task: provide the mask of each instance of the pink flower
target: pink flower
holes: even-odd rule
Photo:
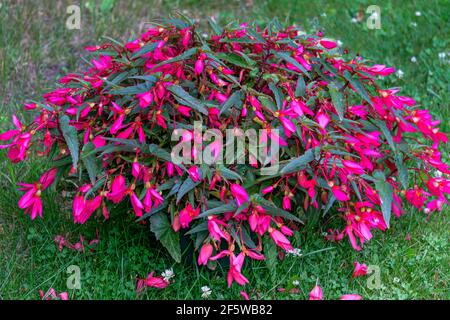
[[[189,202],[188,204],[185,208],[180,211],[179,215],[180,223],[182,228],[188,228],[190,223],[193,219],[194,218],[198,216],[200,212],[200,207],[196,208],[195,210]]]
[[[100,71],[104,71],[110,69],[112,66],[112,60],[110,56],[102,55],[100,55],[98,60],[93,59],[92,62],[92,63],[96,69]]]
[[[153,101],[153,94],[150,92],[144,92],[146,93],[141,93],[136,95],[136,99],[137,97],[139,100],[140,107],[145,108],[149,106]]]
[[[361,300],[363,299],[360,295],[356,294],[346,294],[342,295],[339,299],[340,300]]]
[[[407,191],[406,194],[406,199],[415,207],[419,209],[423,206],[427,198],[430,194],[424,191],[423,189],[416,186],[415,188]]]
[[[245,189],[241,186],[237,184],[232,184],[230,188],[233,196],[236,201],[237,206],[239,207],[243,204],[249,201],[249,197]]]
[[[51,288],[45,293],[43,292],[45,291],[39,290],[39,295],[42,300],[69,300],[67,292],[62,292],[58,294],[56,293],[55,289]]]
[[[333,194],[336,198],[337,200],[342,201],[346,201],[350,200],[350,199],[349,195],[344,192],[339,186],[333,186],[332,189]]]
[[[368,270],[367,269],[367,265],[365,264],[361,264],[358,262],[354,262],[355,268],[353,272],[352,277],[358,277],[366,275]]]
[[[209,243],[205,243],[200,250],[200,253],[198,259],[198,264],[201,265],[207,265],[208,261],[212,254],[213,250],[213,246]]]
[[[369,73],[382,76],[387,76],[395,72],[395,68],[391,67],[386,67],[385,65],[381,65],[377,64],[369,68],[367,68],[367,71],[369,71]]]
[[[208,230],[212,238],[218,241],[222,238],[228,241],[230,240],[230,235],[223,228],[227,226],[227,224],[213,216],[209,216],[208,219]]]
[[[320,112],[317,116],[317,120],[319,124],[319,126],[323,129],[325,129],[330,121],[330,119],[328,115],[322,112]]]
[[[282,207],[285,211],[286,210],[290,211],[291,209],[291,201],[289,197],[290,196],[284,196],[282,202]]]
[[[132,192],[130,198],[131,198],[131,202],[136,215],[136,217],[142,217],[143,209],[144,211],[144,206],[140,200],[135,193],[136,192]]]
[[[245,257],[243,253],[240,253],[237,257],[233,254],[230,255],[230,269],[227,276],[228,287],[231,287],[232,282],[235,281],[240,285],[244,285],[249,282],[247,278],[242,275],[241,270],[244,260]]]
[[[128,189],[127,189],[125,180],[124,176],[120,175],[119,175],[114,178],[111,189],[112,190],[108,193],[107,198],[116,204],[121,202],[125,196]]]
[[[265,188],[260,192],[264,195],[270,193],[274,190],[274,187],[273,186],[270,186]]]
[[[275,229],[271,229],[271,231],[269,227],[270,236],[276,245],[287,251],[293,250],[293,248],[289,240],[279,231]]]
[[[153,271],[144,279],[138,279],[136,287],[136,290],[139,294],[143,289],[145,287],[151,287],[159,289],[163,289],[167,287],[170,283],[161,277],[159,277],[153,276],[154,272]]]
[[[248,294],[244,291],[240,291],[240,295],[246,300],[250,300]]]
[[[57,172],[57,168],[53,168],[44,173],[40,178],[38,183],[30,184],[21,183],[17,184],[21,187],[19,190],[25,192],[25,193],[19,201],[18,204],[19,208],[24,209],[25,213],[29,214],[33,221],[39,215],[42,219],[42,203],[41,199],[42,191],[46,190],[55,180]]]
[[[203,53],[201,54],[200,54],[197,61],[196,61],[194,70],[196,75],[198,75],[202,73],[204,68],[204,60],[206,59],[206,55]]]
[[[188,173],[193,182],[196,182],[200,180],[200,174],[199,170],[197,166],[194,166],[188,169]]]
[[[320,43],[324,48],[329,49],[329,50],[334,48],[338,46],[337,45],[335,42],[327,40],[320,40]]]
[[[309,300],[323,300],[323,292],[321,287],[317,285],[311,290],[311,292],[309,294]]]
[[[348,160],[342,160],[342,163],[345,168],[351,173],[360,175],[365,173],[365,172],[364,168],[360,165],[352,161]]]

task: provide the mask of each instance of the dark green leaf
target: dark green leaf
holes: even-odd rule
[[[328,86],[330,95],[334,106],[338,114],[340,120],[342,121],[344,118],[345,107],[343,94],[339,91],[338,87],[333,83],[330,83]]]
[[[151,43],[146,45],[141,48],[140,50],[133,54],[132,59],[135,59],[140,57],[145,54],[152,52],[155,50],[159,43],[160,42],[153,42]]]
[[[59,118],[60,127],[67,145],[69,149],[71,155],[74,168],[77,168],[78,164],[79,154],[79,144],[77,132],[76,128],[72,126],[69,124],[70,120],[68,116],[65,115]]]
[[[190,191],[194,189],[197,185],[199,185],[201,181],[194,182],[189,176],[182,184],[179,189],[177,195],[177,199],[176,201],[178,204],[182,197]]]
[[[223,29],[213,20],[209,17],[208,16],[208,21],[210,25],[213,30],[215,35],[221,35],[223,31]]]
[[[379,195],[381,203],[381,207],[384,220],[388,228],[389,227],[391,214],[393,196],[393,188],[386,180],[384,173],[380,171],[375,171],[373,175],[375,179],[375,185]]]
[[[237,208],[237,206],[235,202],[233,201],[228,203],[205,211],[200,214],[197,218],[203,218],[212,215],[220,214],[228,212],[234,212]]]
[[[280,58],[293,65],[300,70],[309,78],[310,78],[310,76],[307,70],[298,62],[293,58],[291,57],[289,53],[285,52],[276,52],[274,51],[273,53]]]
[[[169,221],[166,213],[161,212],[156,214],[155,214],[150,217],[150,230],[154,233],[156,237],[163,245],[168,251],[172,257],[177,263],[181,262],[181,251],[179,238],[179,234],[173,230]]]
[[[276,104],[278,110],[281,110],[282,106],[283,96],[281,90],[273,83],[269,83],[269,87],[273,93],[275,98]]]
[[[152,67],[152,69],[155,69],[160,67],[166,64],[168,64],[184,60],[192,56],[197,53],[198,49],[196,48],[190,48],[190,49],[177,56],[170,59],[164,61]]]
[[[306,87],[305,82],[303,76],[299,75],[297,82],[297,83],[295,91],[295,97],[302,97],[305,95],[306,91]]]
[[[95,148],[95,147],[92,142],[88,142],[87,144],[83,146],[82,153],[82,160],[87,171],[92,185],[95,185],[97,177],[98,172],[98,168],[97,161],[93,153],[91,153]],[[85,156],[84,155],[85,153],[89,153],[89,155]]]
[[[285,174],[299,171],[304,169],[308,166],[306,165],[315,159],[314,149],[309,149],[301,156],[297,158],[291,159],[286,166],[283,167],[280,172],[281,174]]]
[[[222,104],[219,115],[220,116],[228,111],[228,109],[234,106],[236,106],[241,102],[242,98],[242,94],[241,90],[237,90],[239,91],[236,91]]]
[[[180,103],[185,104],[194,109],[205,115],[208,115],[208,111],[205,107],[204,103],[197,99],[193,97],[181,87],[177,85],[172,85],[167,89],[172,92]]]
[[[244,68],[250,69],[254,66],[256,62],[252,60],[246,55],[245,54],[239,55],[235,53],[225,53],[221,52],[216,54],[216,57],[221,60],[225,61],[237,66]]]

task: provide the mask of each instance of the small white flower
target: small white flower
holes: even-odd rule
[[[429,214],[431,212],[429,208],[424,208],[424,212],[425,214]]]
[[[338,46],[342,46],[343,44],[344,43],[340,40],[337,40],[337,42]]]
[[[353,17],[351,20],[352,23],[357,23],[358,21],[356,17]]]
[[[400,281],[400,279],[396,277],[393,278],[394,283],[399,283]]]
[[[168,281],[174,277],[175,275],[173,271],[173,268],[169,269],[168,269],[163,272],[162,275],[165,281]]]
[[[397,70],[396,74],[399,79],[403,78],[404,74],[404,72],[400,69],[398,70]]]
[[[421,16],[421,12],[420,11],[416,11],[415,14],[417,17]]]
[[[411,59],[412,64],[413,63],[416,63],[417,61],[417,59],[414,55]]]
[[[291,255],[295,257],[299,257],[302,256],[301,249],[297,248],[295,248],[286,252],[288,256]]]
[[[202,293],[201,297],[205,299],[207,298],[211,295],[212,291],[208,286],[204,286],[202,287],[201,288]]]
[[[417,23],[416,22],[412,22],[411,25],[413,27],[417,27]]]
[[[445,52],[444,52],[440,52],[438,55],[439,59],[443,60],[444,58],[445,60],[446,54]]]
[[[441,178],[443,174],[441,173],[443,172],[437,171],[435,173],[435,177],[437,178]]]
[[[328,15],[324,12],[322,13],[321,14],[322,17],[326,17]]]
[[[291,283],[295,286],[299,286],[300,282],[297,280],[295,280]]]

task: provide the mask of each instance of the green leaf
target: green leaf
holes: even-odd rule
[[[150,217],[150,230],[154,233],[156,237],[163,245],[168,251],[172,257],[177,263],[181,262],[181,249],[180,245],[179,234],[175,232],[172,228],[170,223],[167,217],[166,213],[161,212],[156,214],[155,214]]]
[[[69,124],[70,120],[68,116],[64,115],[65,116],[60,117],[59,122],[62,133],[70,152],[72,158],[72,162],[75,169],[78,165],[79,155],[79,145],[78,136],[76,128],[72,126]]]
[[[281,110],[282,106],[283,95],[282,94],[281,90],[273,83],[269,83],[269,87],[273,93],[275,98],[276,104],[278,110]]]
[[[252,69],[256,63],[256,62],[251,59],[246,55],[242,53],[243,54],[239,55],[235,53],[225,53],[221,52],[216,54],[216,57],[221,60],[228,62],[232,64],[243,68]]]
[[[403,160],[403,159],[400,153],[397,153],[394,158],[395,158],[395,161],[398,172],[399,179],[405,189],[407,189],[409,185],[409,176],[407,168],[404,163]]]
[[[300,70],[309,78],[310,78],[310,76],[307,70],[298,62],[293,58],[291,57],[289,53],[285,52],[279,52],[273,51],[274,54],[280,58],[293,65]]]
[[[209,222],[205,221],[192,228],[187,232],[186,231],[185,235],[189,235],[208,230],[208,223]]]
[[[150,153],[163,160],[170,162],[172,161],[171,155],[169,152],[155,144],[150,144],[148,149]]]
[[[213,20],[209,17],[208,16],[208,20],[209,24],[213,30],[214,34],[217,35],[221,35],[223,31],[223,29]]]
[[[133,95],[142,93],[150,91],[150,89],[154,86],[154,82],[146,81],[148,82],[143,83],[133,86],[109,90],[110,95],[111,94],[118,95]]]
[[[196,48],[190,48],[190,49],[177,56],[170,59],[164,61],[152,67],[153,70],[162,66],[166,64],[168,64],[184,60],[192,56],[197,53],[198,49]]]
[[[303,76],[299,75],[297,82],[296,88],[295,91],[295,97],[302,97],[305,95],[306,91],[306,85]]]
[[[219,117],[224,113],[226,113],[230,107],[236,106],[241,102],[242,98],[242,92],[243,91],[239,90],[237,91],[236,91],[223,103],[220,110]]]
[[[392,205],[393,197],[393,193],[394,191],[392,186],[386,181],[386,177],[382,171],[375,171],[373,175],[375,179],[375,186],[378,192],[380,198],[383,217],[387,227],[389,227],[391,214]]]
[[[140,50],[133,54],[132,59],[135,59],[141,57],[141,56],[154,51],[158,45],[160,43],[158,42],[153,42],[151,43],[146,45],[141,48]]]
[[[342,121],[344,118],[345,107],[343,94],[339,91],[338,87],[334,83],[330,83],[328,86],[330,95],[334,106],[338,114],[340,120]]]
[[[195,187],[201,183],[201,180],[194,182],[189,176],[182,184],[179,189],[177,195],[177,199],[176,201],[178,204],[182,197],[190,191],[194,189]]]
[[[236,172],[224,166],[220,166],[218,169],[220,175],[226,179],[237,180],[243,181],[243,178]]]
[[[205,115],[208,115],[208,111],[205,107],[204,103],[197,99],[193,97],[188,93],[181,87],[177,85],[172,85],[167,89],[171,92],[172,92],[180,103],[185,104],[201,113]]]
[[[275,216],[279,216],[289,220],[294,221],[301,223],[303,223],[303,221],[294,215],[276,206],[276,205],[269,201],[265,199],[261,199],[256,202],[270,215]]]
[[[85,167],[87,171],[92,185],[95,185],[97,179],[98,171],[98,167],[96,159],[92,151],[96,149],[92,142],[88,142],[87,144],[83,146],[82,151],[82,155],[81,157]],[[85,156],[86,152],[88,155]]]
[[[376,123],[378,127],[379,127],[386,139],[391,149],[395,152],[396,152],[396,146],[393,139],[392,135],[390,131],[387,127],[386,123],[380,120],[377,120]]]
[[[301,156],[297,158],[291,159],[286,166],[283,167],[280,172],[282,174],[292,173],[306,168],[308,163],[309,163],[315,159],[314,149],[309,149]]]
[[[343,75],[346,80],[349,81],[352,86],[359,95],[366,101],[371,105],[372,105],[372,101],[367,91],[364,86],[359,80],[359,79],[351,77],[350,73],[347,70]]]
[[[201,213],[197,218],[203,218],[212,215],[220,214],[228,212],[234,212],[237,208],[237,206],[235,202],[233,201],[226,204],[221,205],[217,207],[207,210]]]
[[[277,282],[277,273],[278,255],[278,251],[276,246],[274,242],[267,236],[266,235],[263,239],[264,253],[266,265],[272,280],[274,283]]]

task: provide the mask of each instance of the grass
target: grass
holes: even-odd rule
[[[284,0],[256,1],[132,1],[82,1],[81,30],[68,30],[65,26],[69,1],[44,2],[18,1],[0,4],[0,130],[7,129],[11,113],[20,113],[20,107],[25,99],[38,99],[41,94],[52,87],[60,75],[83,67],[83,46],[101,42],[104,35],[124,40],[142,31],[147,21],[178,9],[195,18],[202,19],[210,15],[225,23],[231,19],[266,21],[275,16],[286,22],[302,25],[307,30],[323,30],[328,36],[340,39],[345,47],[376,62],[392,65],[404,72],[403,78],[392,76],[385,83],[385,87],[402,86],[404,94],[412,96],[442,121],[442,130],[450,133],[449,82],[449,22],[450,3],[446,1],[384,1],[380,4],[382,30],[369,30],[365,23],[367,16],[365,9],[372,3],[368,1],[291,1]],[[128,214],[120,213],[105,223],[91,222],[82,226],[74,226],[70,218],[70,203],[58,194],[47,194],[44,219],[31,221],[15,207],[20,194],[14,189],[17,181],[33,181],[46,165],[40,161],[12,166],[6,159],[5,151],[0,156],[0,252],[0,299],[38,299],[38,290],[53,287],[58,291],[66,291],[67,266],[78,265],[81,272],[81,290],[68,290],[72,299],[201,299],[200,286],[208,285],[212,290],[212,299],[239,299],[239,287],[226,288],[223,271],[219,267],[214,271],[196,267],[195,263],[173,264],[166,252],[155,244],[146,225],[137,225]],[[434,214],[427,220],[424,214],[411,210],[409,214],[394,222],[386,233],[377,233],[360,254],[353,251],[347,242],[337,245],[325,242],[321,236],[322,231],[308,226],[297,235],[297,245],[302,248],[303,257],[287,257],[270,268],[266,262],[246,264],[244,272],[251,280],[246,289],[252,298],[271,299],[304,299],[319,278],[326,298],[336,298],[345,293],[359,293],[366,299],[449,299],[449,209],[441,213]],[[170,267],[174,268],[176,282],[164,290],[148,290],[139,297],[134,293],[135,279],[155,270],[159,273]],[[55,235],[64,234],[75,242],[81,233],[88,239],[94,238],[97,227],[100,234],[100,243],[93,252],[79,253],[67,250],[58,251],[53,241]],[[381,286],[371,290],[366,278],[351,279],[354,260],[380,267]],[[299,280],[300,294],[279,293],[279,287],[290,288],[293,280]],[[356,23],[350,22],[360,12],[364,14],[363,21]],[[448,161],[450,147],[442,151]],[[447,52],[446,59],[438,59],[441,52]],[[416,64],[410,60],[416,56]]]

